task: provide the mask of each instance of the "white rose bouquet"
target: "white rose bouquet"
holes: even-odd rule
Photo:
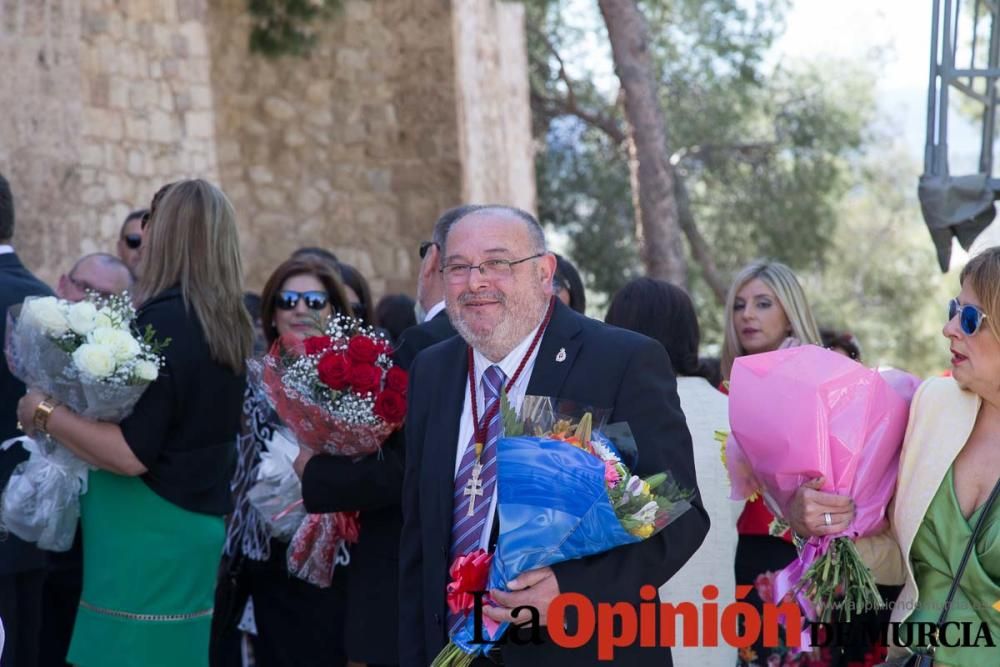
[[[102,299],[72,303],[52,297],[31,297],[8,312],[6,355],[11,372],[31,388],[39,390],[83,417],[116,423],[128,416],[149,384],[157,378],[163,361],[160,352],[170,341],[157,342],[150,326],[140,336],[134,329],[135,312],[127,293]],[[79,494],[86,492],[88,465],[46,435],[35,439],[17,438],[0,445],[5,448],[20,440],[31,456],[14,470],[0,501],[0,527],[47,550],[64,551],[71,547],[79,514]]]

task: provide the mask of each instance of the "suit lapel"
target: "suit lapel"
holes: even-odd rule
[[[557,300],[553,316],[541,341],[527,391],[528,395],[559,397],[567,376],[574,363],[582,341],[578,336],[581,330],[579,319],[579,315]]]
[[[434,415],[428,422],[429,432],[425,435],[427,455],[423,461],[432,468],[428,472],[433,478],[434,504],[431,508],[432,515],[441,519],[433,523],[440,526],[441,534],[437,537],[444,544],[450,543],[450,538],[455,460],[457,453],[460,422],[464,404],[468,370],[467,347],[463,340],[455,339],[449,346],[449,353],[440,375],[441,381],[437,387],[427,387],[437,397],[430,401]]]

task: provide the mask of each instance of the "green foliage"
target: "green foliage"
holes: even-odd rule
[[[841,61],[772,64],[767,54],[782,30],[787,0],[639,0],[650,27],[651,47],[658,67],[672,157],[687,185],[692,216],[724,278],[751,259],[767,256],[788,263],[801,277],[821,324],[854,332],[861,342],[866,364],[891,364],[926,375],[944,363],[939,334],[944,279],[936,274],[933,255],[913,194],[917,168],[897,150],[890,159],[867,154],[893,151],[891,137],[875,134],[874,65]],[[599,14],[590,22],[566,11],[587,3],[560,0],[532,0],[529,4],[529,43],[536,135],[545,149],[536,158],[539,216],[547,225],[569,236],[569,257],[579,266],[596,303],[642,271],[637,249],[623,114],[614,79],[609,83],[592,45],[608,43]],[[724,313],[691,261],[691,285],[708,353],[720,343]]]
[[[948,275],[941,275],[936,268],[933,246],[929,242],[913,192],[919,166],[886,136],[881,143],[881,153],[860,160],[856,172],[857,186],[842,199],[837,208],[838,223],[825,268],[804,271],[801,276],[815,314],[821,325],[852,332],[860,341],[864,363],[869,366],[886,365],[898,367],[925,377],[939,372],[947,366],[948,343],[941,336],[947,299],[958,291],[957,269]]]
[[[318,19],[328,16],[341,7],[343,0],[247,0],[247,7],[253,21],[249,41],[249,50],[272,58],[288,55],[303,57],[308,55],[315,44]]]

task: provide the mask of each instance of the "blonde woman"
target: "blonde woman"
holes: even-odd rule
[[[736,357],[761,353],[802,344],[820,344],[820,335],[801,286],[791,269],[779,262],[757,261],[748,265],[736,274],[727,296],[724,330],[725,336],[721,357],[723,379],[728,382]],[[747,503],[737,523],[738,540],[735,562],[736,585],[754,585],[759,575],[780,570],[798,557],[789,530],[774,530],[775,518],[761,499]],[[760,644],[754,647],[763,665],[767,650]],[[755,593],[751,593],[752,602],[760,603]]]
[[[67,661],[82,667],[207,665],[216,570],[224,538],[223,516],[231,510],[229,483],[235,455],[232,435],[238,431],[245,383],[244,360],[251,355],[253,340],[252,322],[243,304],[242,272],[234,210],[222,192],[202,180],[178,182],[158,192],[149,217],[145,218],[141,277],[136,289],[139,328],[152,324],[158,339],[170,339],[161,373],[142,396],[133,413],[120,424],[94,422],[76,415],[63,405],[54,407],[38,392],[30,392],[18,403],[18,418],[51,435],[98,469],[90,475],[88,492],[81,498],[85,580]]]
[[[748,354],[756,354],[801,344],[821,344],[820,334],[799,281],[790,268],[778,262],[756,261],[737,272],[726,299],[725,338],[721,355],[722,374],[725,380],[729,379],[734,361],[738,357]]]

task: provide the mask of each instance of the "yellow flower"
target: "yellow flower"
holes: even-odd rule
[[[643,481],[642,494],[645,495],[651,495],[651,490],[649,484],[645,481]]]
[[[635,536],[645,539],[651,536],[653,532],[653,525],[650,524],[646,524],[642,526],[637,528],[632,531]]]

